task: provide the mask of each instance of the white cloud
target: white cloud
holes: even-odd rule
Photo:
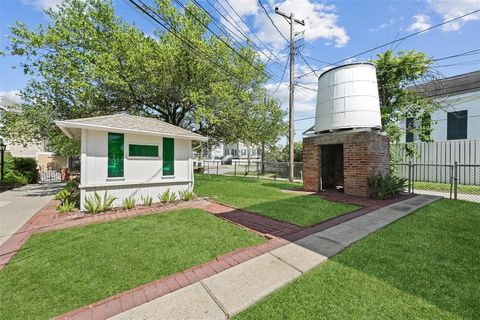
[[[378,31],[380,30],[388,27],[391,26],[397,22],[397,20],[401,20],[404,18],[402,17],[398,18],[392,18],[385,22],[379,25],[378,27],[374,28],[370,28],[369,31]]]
[[[289,25],[282,16],[275,14],[274,8],[279,7],[281,11],[287,13],[294,12],[297,19],[304,19],[306,26],[304,27],[298,24],[295,25],[295,31],[300,32],[304,31],[304,37],[306,41],[312,41],[321,38],[333,41],[337,47],[342,47],[349,41],[349,37],[345,29],[337,25],[338,15],[332,12],[336,7],[318,3],[314,3],[309,0],[288,0],[276,3],[272,0],[268,4],[264,4],[272,19],[283,35],[288,39],[289,33]],[[263,41],[269,43],[275,48],[279,49],[286,45],[285,41],[278,33],[264,12],[258,10],[254,20],[254,27],[258,30],[257,34],[261,37]]]
[[[55,9],[57,6],[61,1],[62,0],[22,0],[22,3],[33,7],[38,10],[43,10],[51,8]]]
[[[431,27],[430,17],[426,15],[420,14],[419,15],[415,15],[411,18],[415,21],[414,22],[408,26],[407,31],[419,31]]]
[[[295,94],[295,118],[300,118],[313,116],[315,115],[316,101],[317,96],[316,89],[317,77],[313,73],[301,79],[302,80],[301,85],[315,90],[310,90],[296,85]],[[287,111],[289,107],[289,85],[288,81],[284,81],[281,83],[270,83],[265,86],[268,92],[274,96],[280,103],[283,110]],[[310,70],[307,65],[298,64],[295,69],[296,75],[303,74]],[[320,74],[322,70],[317,73]]]
[[[19,90],[11,90],[9,91],[0,91],[0,99],[5,98],[15,103],[20,103],[21,101],[19,94]]]
[[[227,4],[225,0],[220,0],[219,2],[221,3],[224,8],[229,8],[228,3],[232,6],[235,11],[241,16],[252,15],[256,14],[258,9],[257,0],[229,0]],[[231,12],[230,15],[235,16],[235,13]]]
[[[446,21],[462,15],[466,14],[475,10],[480,9],[480,0],[428,0],[430,7],[437,13],[442,16],[444,21]],[[466,22],[476,20],[480,20],[480,13],[477,13],[444,25],[442,28],[443,31],[458,31]]]

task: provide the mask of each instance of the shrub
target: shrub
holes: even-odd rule
[[[195,194],[191,191],[187,189],[185,190],[180,190],[179,193],[180,198],[185,201],[189,201],[193,199],[195,196]]]
[[[14,157],[13,159],[14,163],[14,172],[15,172],[27,178],[28,183],[37,183],[39,179],[39,174],[37,168],[37,162],[35,159],[29,158]]]
[[[131,208],[135,207],[137,200],[132,197],[128,197],[130,198],[125,198],[122,203],[123,208],[126,209],[133,209]]]
[[[21,184],[23,185],[28,183],[28,179],[25,177],[21,175],[16,174],[12,171],[6,173],[3,180],[1,180],[1,183],[4,184]]]
[[[5,164],[4,163],[5,176],[3,181],[2,179],[2,183],[19,183],[23,184],[32,183],[37,183],[39,178],[36,159],[28,158],[14,157],[7,153],[4,158]]]
[[[149,195],[145,196],[145,198],[142,194],[141,198],[142,204],[146,206],[151,206],[153,201],[153,198]]]
[[[390,197],[394,195],[403,193],[405,188],[407,184],[407,179],[401,178],[391,174],[383,176],[379,174],[368,178],[368,184],[371,193],[371,197],[378,199],[385,199]]]
[[[55,200],[60,200],[62,205],[66,203],[67,200],[69,204],[75,204],[80,202],[80,196],[79,183],[78,179],[74,179],[67,182],[67,183],[55,196]]]
[[[168,189],[163,193],[158,195],[159,200],[163,203],[169,203],[174,202],[177,198],[178,197],[174,194],[176,193],[171,192],[170,189]]]
[[[71,194],[71,190],[65,187],[62,189],[56,194],[54,199],[62,201],[62,203],[70,199]]]
[[[76,201],[70,202],[67,198],[61,205],[57,207],[57,211],[61,213],[66,213],[71,212],[75,209],[76,205]]]
[[[88,196],[86,197],[85,202],[85,208],[88,213],[94,214],[106,211],[111,208],[112,204],[117,198],[113,196],[108,195],[108,191],[105,191],[103,199],[99,195],[95,190],[94,195]]]

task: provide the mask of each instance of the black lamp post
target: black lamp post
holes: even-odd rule
[[[3,180],[4,178],[4,153],[6,149],[6,145],[3,142],[3,140],[0,140],[0,145],[1,163],[0,180]]]

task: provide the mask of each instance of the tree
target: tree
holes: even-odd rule
[[[378,55],[376,60],[374,60],[377,70],[377,76],[383,129],[387,132],[392,142],[399,143],[403,134],[410,132],[418,135],[421,141],[431,141],[431,135],[433,122],[430,116],[432,112],[441,108],[440,103],[424,95],[419,88],[419,84],[436,79],[437,75],[431,69],[432,60],[427,57],[425,53],[415,51],[399,52],[396,56],[391,49],[383,53]],[[407,118],[412,118],[415,125],[407,128],[402,128],[401,123],[406,121]],[[407,151],[411,154],[413,149],[407,147]]]
[[[32,142],[47,138],[56,151],[66,154],[78,153],[78,145],[64,138],[52,121],[118,113],[126,113],[157,118],[210,137],[212,141],[234,142],[245,138],[246,134],[241,128],[245,123],[245,115],[254,112],[268,112],[263,106],[263,86],[268,79],[265,73],[265,67],[251,46],[237,48],[237,52],[231,51],[229,39],[219,39],[210,34],[206,27],[210,22],[208,15],[195,5],[186,3],[184,12],[170,4],[169,0],[157,0],[153,8],[160,19],[164,21],[171,31],[156,29],[155,36],[148,36],[132,25],[115,16],[111,2],[99,0],[63,0],[56,11],[45,11],[52,23],[30,30],[24,23],[18,23],[11,28],[11,44],[8,49],[10,54],[22,57],[24,73],[33,77],[21,92],[23,103],[21,114],[6,117],[4,134],[14,142]],[[269,106],[277,112],[281,111],[278,103],[271,101]],[[250,120],[249,128],[258,123]]]

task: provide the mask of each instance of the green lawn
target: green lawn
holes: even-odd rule
[[[299,195],[282,192],[281,189],[301,189],[303,184],[268,180],[259,180],[250,178],[234,177],[230,177],[215,175],[204,175],[200,174],[195,176],[195,193],[201,196],[207,196],[226,204],[252,212],[279,220],[302,226],[309,226],[339,215],[352,211],[358,208],[357,206],[327,201],[316,195]]]
[[[450,192],[450,189],[451,185],[446,183],[425,182],[415,181],[414,184],[414,189],[423,190],[429,190],[445,192]],[[457,188],[458,193],[470,194],[479,195],[480,193],[480,186],[459,184],[458,183]]]
[[[480,319],[480,204],[450,200],[442,200],[434,203],[368,237],[322,265],[305,274],[294,282],[269,296],[256,305],[240,314],[234,319],[413,319]]]
[[[265,240],[261,237],[197,209],[186,209],[167,213],[139,217],[34,235],[0,273],[0,319],[47,319],[85,305],[202,263],[240,247],[245,247],[261,243]]]

